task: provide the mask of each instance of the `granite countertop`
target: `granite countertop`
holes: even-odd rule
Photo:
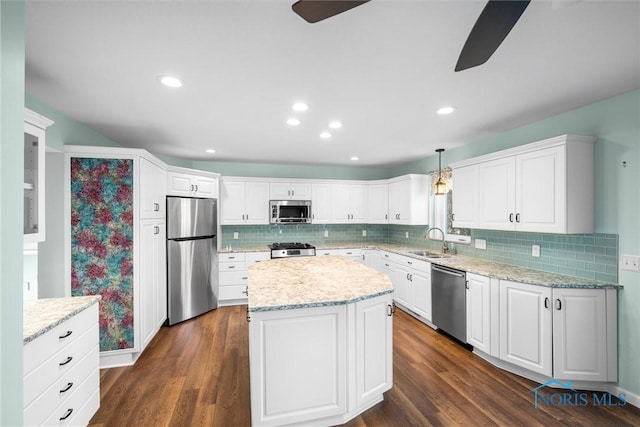
[[[608,288],[623,289],[619,284],[559,274],[530,268],[522,267],[459,255],[448,255],[443,258],[428,258],[406,252],[417,249],[422,250],[422,248],[409,247],[400,245],[371,242],[362,243],[344,242],[325,243],[315,244],[317,250],[362,248],[360,249],[378,249],[429,262],[433,264],[441,265],[493,278],[550,287],[565,288]],[[265,251],[266,246],[258,246],[249,248],[237,248],[233,251],[242,252]]]
[[[393,286],[388,276],[371,268],[340,256],[324,256],[322,257],[299,257],[274,259],[254,265],[249,268],[248,291],[248,311],[265,311],[347,304],[393,292]]]
[[[60,324],[83,310],[100,301],[101,296],[97,295],[93,296],[84,296],[61,298],[50,298],[25,301],[23,315],[23,343],[26,344]]]

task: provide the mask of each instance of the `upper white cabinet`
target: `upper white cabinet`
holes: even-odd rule
[[[389,180],[388,189],[388,223],[393,224],[418,225],[427,225],[429,218],[428,211],[430,191],[430,177],[427,175],[420,175],[412,174],[394,178]]]
[[[45,161],[46,129],[51,126],[54,122],[26,108],[24,114],[24,181],[23,185],[24,197],[24,244],[37,243],[45,240]]]
[[[366,184],[356,184],[338,183],[332,185],[332,223],[367,223],[367,201],[368,189]]]
[[[270,200],[312,200],[312,187],[311,183],[305,182],[270,182]]]
[[[331,183],[312,183],[312,223],[316,224],[323,223],[331,223]]]
[[[221,196],[221,225],[256,225],[269,223],[269,182],[263,180],[247,178],[225,178],[221,178],[221,184],[220,188]]]
[[[454,226],[471,228],[569,234],[593,232],[593,145],[596,138],[568,135],[558,137],[459,162],[453,165],[453,204]]]
[[[167,194],[170,195],[188,197],[218,198],[218,174],[210,173],[175,167],[169,167],[167,174]]]
[[[386,181],[381,183],[371,183],[368,185],[369,191],[368,202],[369,200],[368,217],[368,224],[387,224],[389,216],[389,185]]]
[[[141,192],[140,213],[140,218],[164,218],[166,207],[166,192],[164,187],[158,184],[166,181],[166,170],[162,165],[151,162],[151,161],[141,157],[140,160],[140,175],[141,187],[148,190]]]

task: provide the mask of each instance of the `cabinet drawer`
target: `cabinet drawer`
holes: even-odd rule
[[[246,266],[244,261],[238,261],[234,262],[223,262],[219,263],[219,271],[221,272],[232,271],[241,271],[246,270]]]
[[[247,268],[254,264],[262,261],[271,259],[271,255],[270,252],[251,252],[245,254],[245,258],[246,266]]]
[[[99,359],[99,352],[97,343],[72,369],[65,373],[24,409],[24,425],[41,425],[47,417],[54,413],[54,425],[58,425],[59,418],[63,417],[69,408],[80,408],[91,391],[86,391],[86,382],[92,382],[92,376],[96,376],[94,389],[99,388],[99,375],[98,371]]]
[[[93,305],[82,311],[41,336],[26,344],[23,350],[23,372],[25,375],[29,373],[44,361],[50,358],[64,347],[74,341],[92,326],[97,324],[98,316],[98,303]]]
[[[431,264],[428,262],[408,257],[402,257],[399,263],[403,265],[425,273],[430,274],[431,270]]]
[[[96,367],[87,377],[85,381],[79,385],[78,389],[64,402],[57,407],[49,418],[45,420],[44,425],[51,426],[72,426],[87,425],[92,417],[100,406],[100,400],[99,386],[100,382],[99,369]],[[25,425],[30,425],[25,414]],[[60,419],[66,417],[65,419]]]
[[[247,291],[247,285],[233,285],[231,286],[223,286],[219,288],[219,299],[222,301],[226,300],[245,299],[247,298],[246,289]]]
[[[97,347],[99,339],[98,330],[98,324],[94,322],[94,326],[73,342],[68,345],[29,373],[24,377],[23,404],[25,407],[40,395],[55,382],[62,378],[66,378],[69,373],[75,370],[75,368],[88,353]],[[95,366],[100,365],[96,355]]]
[[[383,251],[382,250],[380,256],[382,260],[385,260],[391,262],[397,263],[401,263],[403,256],[394,253]]]
[[[245,260],[245,253],[220,253],[219,252],[218,257],[220,263],[227,262],[235,262],[240,261],[244,262]]]
[[[244,270],[240,271],[233,271],[221,272],[219,273],[220,283],[219,282],[220,287],[228,286],[233,285],[241,285],[246,286],[248,279],[248,275],[247,271]]]

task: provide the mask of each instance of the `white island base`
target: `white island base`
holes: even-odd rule
[[[341,425],[383,400],[383,393],[391,388],[393,367],[392,356],[392,292],[388,289],[375,291],[354,300],[319,306],[251,311],[252,286],[249,286],[249,339],[252,424],[256,426],[318,426]],[[349,268],[369,268],[345,259]]]

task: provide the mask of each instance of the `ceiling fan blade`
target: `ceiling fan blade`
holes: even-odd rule
[[[468,37],[462,50],[455,68],[456,72],[477,66],[486,62],[497,49],[517,22],[529,4],[531,0],[489,0],[472,29]]]
[[[369,0],[299,0],[292,5],[293,11],[308,22],[311,23],[315,23],[341,13],[368,2]]]

